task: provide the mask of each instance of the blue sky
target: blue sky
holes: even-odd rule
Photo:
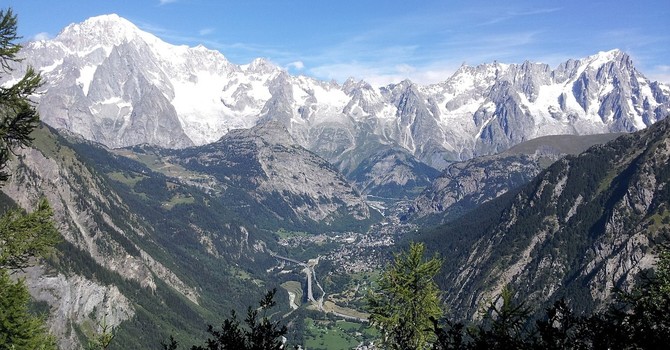
[[[172,44],[201,45],[221,51],[232,63],[245,64],[257,57],[264,57],[296,74],[302,74],[322,79],[334,79],[340,82],[351,76],[378,84],[394,82],[407,78],[420,83],[430,83],[445,80],[463,63],[474,65],[487,62],[520,63],[526,60],[548,63],[553,67],[569,58],[580,58],[617,47],[631,55],[637,67],[649,78],[670,83],[670,0],[609,1],[573,0],[562,1],[522,0],[492,1],[426,0],[422,1],[398,0],[347,0],[331,1],[309,0],[235,0],[2,0],[0,8],[12,7],[19,17],[19,32],[25,39],[54,37],[67,25],[97,15],[115,13]]]

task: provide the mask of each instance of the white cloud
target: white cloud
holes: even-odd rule
[[[33,41],[49,40],[52,37],[46,32],[41,32],[32,37]]]
[[[530,16],[546,14],[553,13],[562,10],[562,8],[560,7],[554,7],[552,8],[546,8],[534,9],[522,11],[512,11],[511,10],[510,15],[515,16]]]
[[[303,70],[305,66],[303,62],[301,61],[296,61],[289,63],[287,66],[287,68],[292,68],[296,70]]]
[[[215,29],[213,28],[204,28],[200,30],[199,30],[198,34],[201,36],[205,36],[214,33]]]
[[[146,31],[158,36],[171,32],[167,29],[163,27],[150,23],[141,21],[134,22],[141,30]]]
[[[411,80],[421,84],[430,84],[444,81],[448,79],[458,69],[459,65],[449,63],[442,66],[437,65],[429,68],[425,68],[415,74]]]
[[[363,79],[368,78],[371,76],[377,76],[382,75],[382,73],[365,65],[355,62],[351,62],[349,63],[337,63],[320,65],[310,69],[309,72],[315,76],[324,79],[333,79],[341,82],[350,77],[357,79]]]
[[[400,64],[390,67],[372,63],[351,62],[347,63],[327,64],[316,67],[309,70],[310,73],[322,79],[334,79],[337,81],[342,82],[349,78],[353,78],[357,80],[362,79],[374,86],[385,86],[389,84],[398,83],[406,79],[422,85],[430,84],[440,82],[445,80],[453,74],[459,65],[449,62],[444,62],[427,66],[414,66],[406,64]]]
[[[159,0],[159,5],[163,5],[171,3],[174,3],[178,1],[176,0]]]
[[[384,40],[379,40],[365,33],[354,38],[323,49],[318,55],[303,58],[310,67],[309,73],[321,79],[333,79],[342,82],[350,77],[357,79],[363,79],[374,85],[381,86],[407,79],[419,84],[430,84],[444,81],[453,74],[460,65],[466,62],[472,65],[491,62],[498,60],[505,63],[522,63],[515,61],[520,57],[530,58],[532,51],[529,47],[538,41],[542,33],[538,31],[512,31],[484,35],[472,34],[454,35],[428,45],[395,42],[391,45],[385,45]]]
[[[660,83],[670,84],[670,65],[660,65],[653,67],[651,71],[646,74],[650,80],[655,81],[662,82]]]

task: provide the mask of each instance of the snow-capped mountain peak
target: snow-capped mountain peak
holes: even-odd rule
[[[608,51],[601,51],[584,59],[584,61],[588,62],[588,65],[592,67],[597,68],[608,62],[613,62],[625,60],[629,60],[630,58],[628,55],[619,49],[613,49]]]
[[[115,14],[110,14],[90,18],[81,23],[69,25],[59,33],[55,40],[61,42],[73,51],[85,52],[95,47],[101,47],[110,48],[121,44],[127,42],[135,40],[139,37],[153,41],[159,40],[154,36],[141,30],[131,22]]]
[[[44,121],[58,128],[65,128],[112,147],[151,143],[167,147],[182,147],[214,142],[231,130],[248,128],[267,121],[279,121],[298,143],[342,167],[357,166],[355,153],[377,147],[401,147],[427,164],[439,168],[452,161],[501,151],[515,144],[535,137],[552,134],[582,134],[639,130],[666,116],[670,108],[670,89],[663,84],[651,82],[636,70],[630,57],[620,50],[601,52],[585,58],[566,61],[553,70],[546,64],[526,62],[520,64],[490,63],[473,66],[464,65],[443,82],[423,87],[407,80],[378,89],[363,81],[347,80],[342,86],[302,76],[294,76],[265,59],[259,58],[244,66],[233,65],[219,52],[200,46],[193,48],[168,44],[116,15],[106,15],[68,26],[55,39],[27,45],[24,49],[25,62],[41,70],[47,84],[39,106]]]
[[[275,72],[277,72],[281,69],[270,61],[264,58],[256,58],[249,64],[244,67],[246,71],[261,74],[269,74]]]

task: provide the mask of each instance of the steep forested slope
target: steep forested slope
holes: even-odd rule
[[[206,323],[215,323],[231,309],[253,304],[273,282],[264,272],[273,260],[264,250],[273,244],[272,234],[256,228],[252,217],[245,217],[232,210],[204,187],[197,187],[153,171],[140,162],[110,153],[103,147],[72,137],[65,138],[46,126],[34,132],[34,147],[20,150],[12,167],[15,171],[3,191],[15,202],[26,208],[31,208],[41,196],[45,196],[53,206],[58,227],[64,238],[56,253],[45,266],[29,270],[27,281],[35,298],[49,310],[52,330],[65,348],[77,348],[104,318],[107,324],[118,328],[116,345],[135,344],[138,348],[153,348],[171,333],[186,338],[204,333]]]
[[[622,136],[607,144],[593,147],[579,156],[569,156],[555,163],[516,193],[509,193],[481,207],[462,218],[420,237],[433,249],[441,253],[447,261],[440,283],[446,289],[446,299],[454,313],[473,318],[482,301],[500,292],[507,284],[521,297],[537,305],[565,295],[579,311],[596,308],[610,297],[613,288],[627,288],[634,284],[635,274],[654,265],[654,247],[658,242],[667,240],[670,226],[670,167],[668,163],[670,152],[670,122],[662,121],[643,131]]]

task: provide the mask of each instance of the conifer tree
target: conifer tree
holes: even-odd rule
[[[0,181],[5,182],[9,176],[5,168],[14,149],[18,147],[28,146],[32,140],[30,134],[39,122],[39,115],[29,97],[34,94],[41,84],[41,77],[32,68],[28,68],[23,77],[16,83],[7,87],[0,87]],[[12,10],[0,10],[0,74],[12,73],[12,64],[22,61],[17,56],[21,46],[15,42],[21,38],[16,34],[17,26],[17,20]]]
[[[41,318],[32,315],[28,312],[29,294],[23,280],[14,281],[10,276],[12,272],[29,266],[34,258],[46,253],[55,243],[59,236],[52,222],[52,212],[46,200],[41,200],[36,210],[29,214],[19,210],[11,210],[0,217],[0,349],[56,349],[55,340],[48,333]],[[29,97],[34,94],[41,84],[40,76],[30,67],[19,81],[12,85],[0,87],[0,185],[8,179],[7,164],[16,148],[28,146],[32,140],[30,134],[39,122],[39,115]],[[16,56],[22,47],[17,44],[17,20],[11,9],[0,10],[0,76],[12,72],[13,65],[22,60]]]
[[[381,331],[385,348],[398,349],[427,349],[435,338],[432,319],[439,319],[443,313],[441,306],[440,292],[434,278],[440,270],[442,262],[438,257],[424,258],[425,246],[421,243],[412,243],[407,252],[397,254],[392,265],[382,274],[378,282],[378,287],[367,296],[368,310],[370,314],[370,322]]]
[[[56,349],[55,341],[53,337],[49,335],[45,328],[44,323],[41,318],[33,316],[28,312],[28,304],[30,297],[27,289],[22,281],[14,282],[11,280],[7,270],[0,269],[0,349],[23,349],[27,350]]]
[[[272,321],[266,313],[277,304],[274,300],[276,292],[276,288],[267,293],[259,303],[259,309],[249,307],[247,311],[247,316],[244,320],[244,325],[240,324],[235,312],[233,311],[230,318],[224,320],[220,330],[216,330],[213,326],[209,326],[207,332],[212,336],[207,341],[205,346],[192,346],[190,350],[277,350],[284,349],[285,335],[287,331],[287,327],[279,323],[279,321]],[[176,341],[171,337],[169,343],[161,343],[164,350],[176,350],[178,345]],[[259,311],[263,313],[259,319]]]
[[[627,344],[629,348],[638,348],[651,349],[667,347],[670,341],[670,246],[666,243],[659,246],[658,259],[654,272],[652,276],[646,275],[642,276],[641,284],[629,292],[619,291],[616,297],[619,303],[612,306],[605,315],[606,324],[605,333],[608,339],[615,339],[618,344]]]
[[[528,319],[532,314],[531,308],[527,307],[524,302],[519,302],[514,298],[514,294],[508,286],[505,286],[498,297],[491,301],[483,312],[483,323],[474,335],[475,340],[474,348],[479,349],[505,349],[514,350],[530,348],[532,340],[528,339],[530,333],[527,328]]]

